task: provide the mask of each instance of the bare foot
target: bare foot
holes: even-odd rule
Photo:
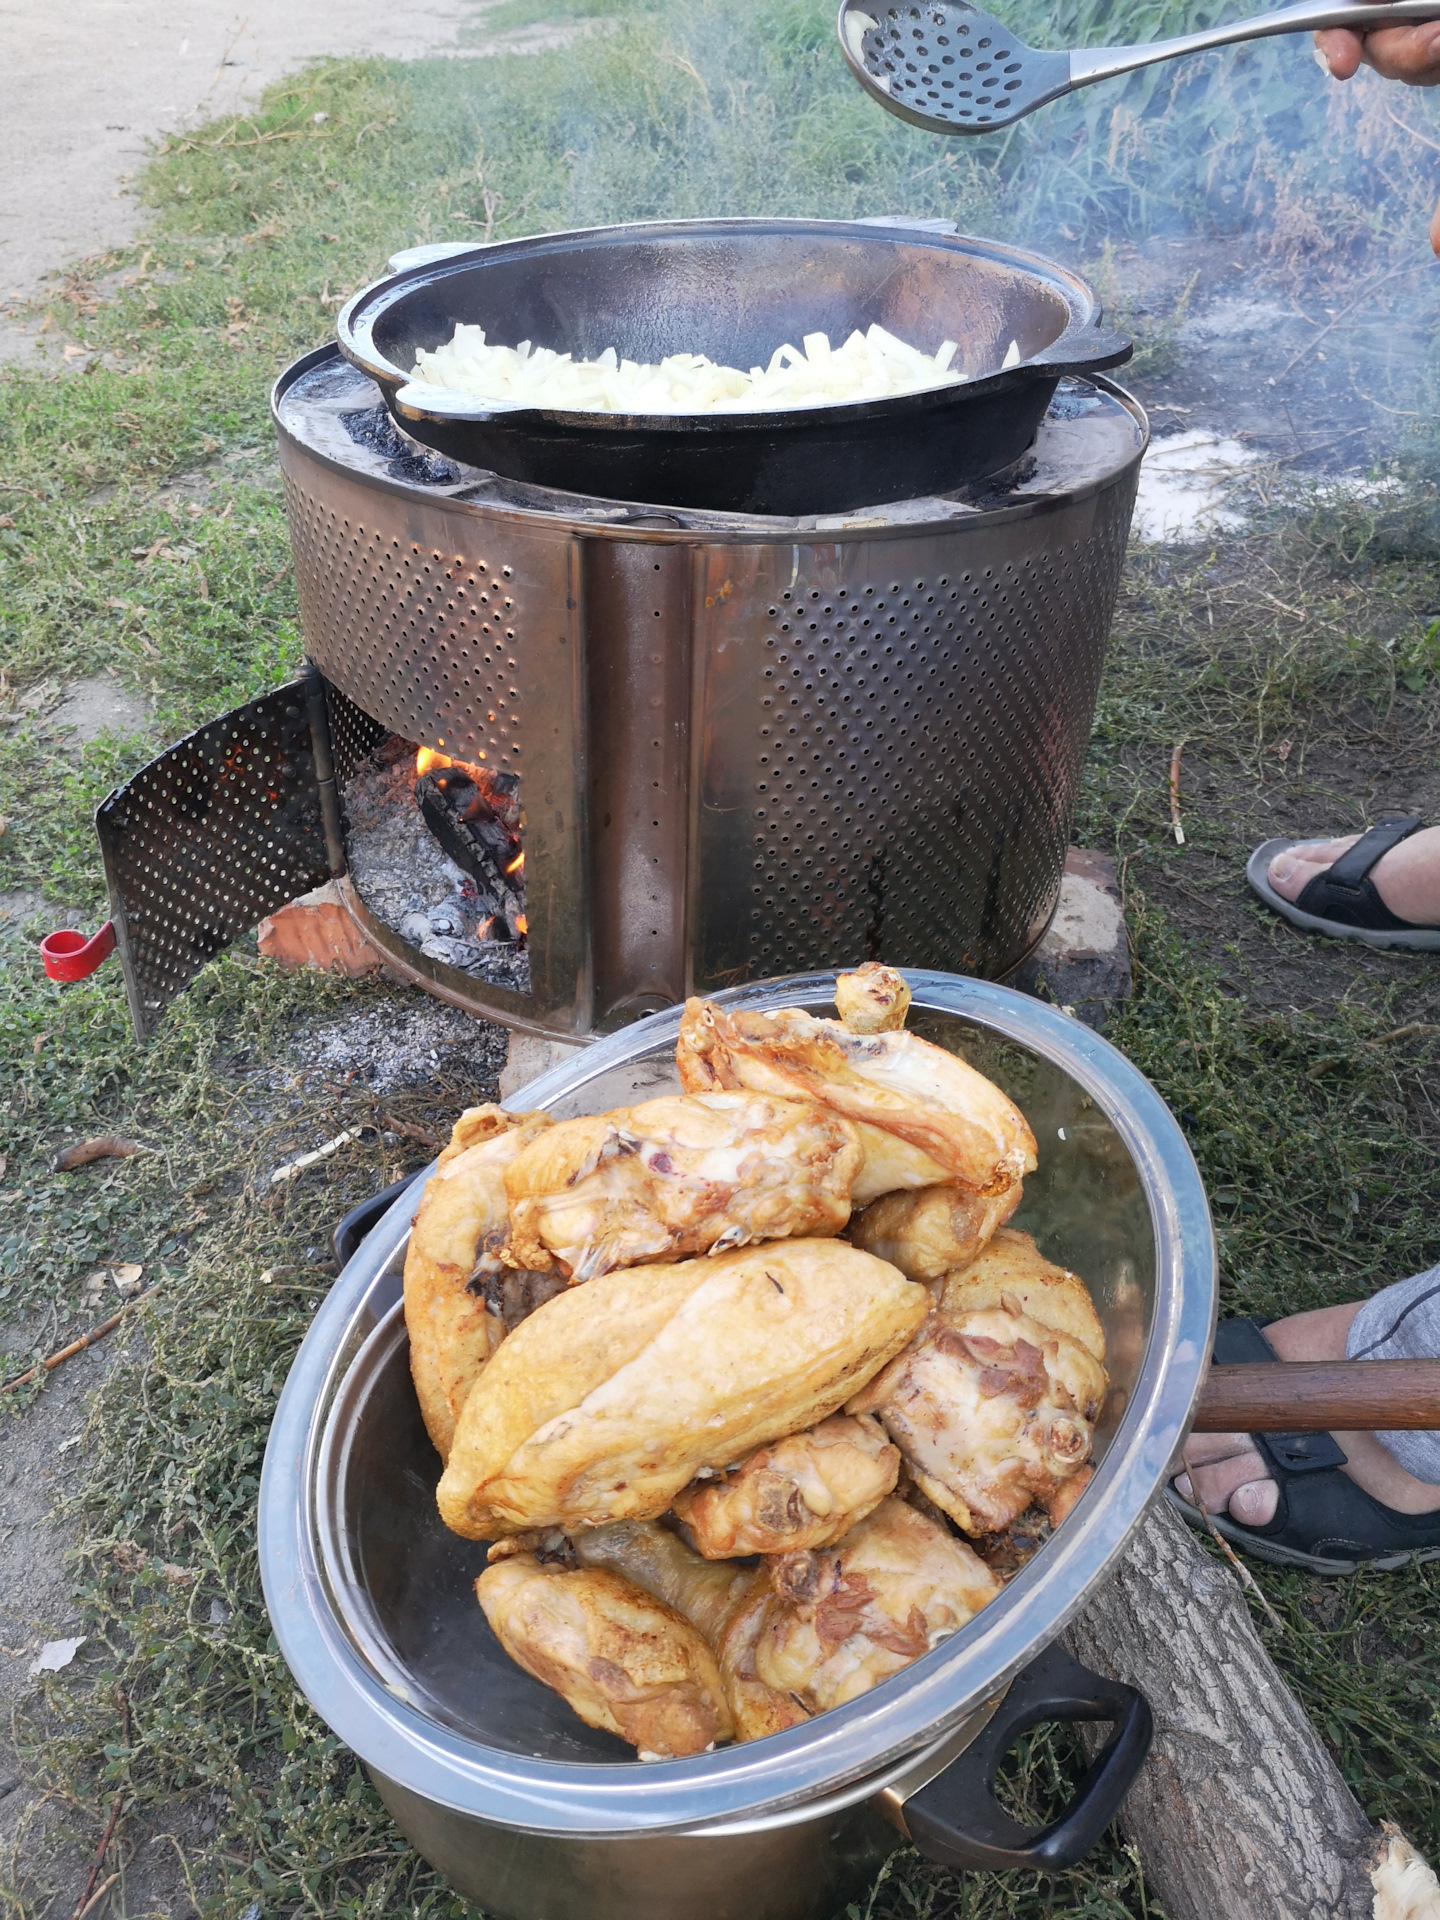
[[[1440,925],[1440,827],[1427,827],[1411,835],[1384,854],[1369,874],[1385,906],[1398,918],[1422,927]],[[1271,884],[1284,899],[1294,902],[1310,880],[1332,864],[1360,838],[1357,834],[1330,840],[1304,843],[1274,858],[1267,873]]]
[[[1184,1448],[1188,1471],[1175,1479],[1178,1493],[1193,1505],[1196,1491],[1211,1514],[1228,1511],[1232,1519],[1249,1526],[1265,1526],[1275,1515],[1279,1493],[1266,1461],[1248,1434],[1194,1434]],[[1420,1480],[1405,1472],[1371,1432],[1337,1432],[1332,1436],[1348,1458],[1344,1470],[1364,1491],[1389,1508],[1408,1515],[1440,1512],[1440,1487]],[[1265,1336],[1281,1360],[1344,1360],[1347,1334],[1360,1302],[1296,1315],[1266,1327]]]

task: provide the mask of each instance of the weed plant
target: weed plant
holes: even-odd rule
[[[1378,86],[1326,89],[1302,45],[1280,41],[1082,95],[996,139],[943,144],[866,106],[832,53],[829,10],[802,0],[638,9],[570,0],[594,30],[570,53],[482,63],[330,63],[272,91],[258,110],[172,141],[145,179],[153,222],[142,247],[76,271],[49,301],[50,335],[82,371],[0,370],[0,887],[40,890],[78,922],[104,902],[89,811],[152,747],[285,676],[301,646],[264,394],[281,363],[328,334],[338,302],[402,243],[677,213],[915,213],[1098,257],[1103,241],[1168,229],[1246,230],[1281,271],[1382,269],[1408,244],[1428,190],[1414,160],[1426,102],[1405,95],[1399,126]],[[322,1082],[302,1069],[316,1027],[358,1007],[401,1008],[391,988],[271,975],[244,948],[218,961],[174,1008],[148,1051],[132,1044],[114,970],[63,996],[13,935],[0,968],[0,1306],[17,1366],[85,1323],[80,1280],[98,1260],[141,1259],[163,1287],[114,1365],[91,1420],[73,1526],[89,1649],[21,1733],[28,1757],[92,1846],[116,1791],[132,1796],[120,1854],[180,1797],[208,1796],[217,1831],[184,1859],[205,1916],[466,1914],[395,1833],[361,1771],[299,1698],[280,1660],[260,1596],[253,1546],[254,1489],[274,1399],[323,1287],[327,1230],[345,1207],[426,1158],[422,1135],[489,1086],[478,1066],[379,1107],[358,1078]],[[1433,492],[1421,483],[1367,504],[1320,497],[1215,554],[1135,557],[1127,580],[1087,778],[1081,833],[1118,853],[1136,947],[1137,995],[1112,1032],[1181,1115],[1217,1206],[1228,1309],[1275,1312],[1342,1298],[1436,1258],[1439,1060],[1434,977],[1411,963],[1331,971],[1300,1009],[1266,983],[1281,940],[1214,883],[1244,938],[1221,946],[1181,910],[1207,874],[1234,875],[1265,804],[1345,801],[1344,756],[1360,742],[1399,772],[1433,758],[1440,707]],[[1262,1573],[1285,1633],[1260,1625],[1366,1806],[1437,1851],[1435,1571],[1331,1582]],[[1134,1857],[1112,1842],[1069,1876],[954,1879],[901,1854],[858,1912],[882,1920],[1159,1914]],[[56,742],[22,705],[84,674],[107,674],[154,704],[153,741]],[[1021,3],[1015,25],[1039,45],[1138,39],[1182,25],[1180,6]],[[1066,1743],[1039,1735],[1013,1768],[1010,1795],[1038,1818],[1076,1771]],[[47,1170],[63,1131],[132,1133],[154,1151],[73,1177]],[[1187,848],[1170,839],[1164,772],[1176,739],[1222,798],[1190,809]],[[21,1842],[2,1906],[16,1920],[44,1912],[44,1866]],[[267,1177],[279,1159],[353,1128],[353,1145],[277,1191]],[[505,23],[542,17],[529,0],[508,0]]]

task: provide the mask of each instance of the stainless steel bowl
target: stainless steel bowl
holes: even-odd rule
[[[459,1890],[505,1920],[820,1920],[849,1899],[905,1831],[951,1864],[1056,1863],[1114,1807],[1077,1808],[1062,1838],[1023,1835],[988,1795],[1001,1746],[1036,1718],[1116,1718],[1134,1765],[1140,1715],[1115,1695],[1090,1697],[1072,1668],[1032,1666],[1103,1579],[1171,1468],[1203,1378],[1215,1313],[1215,1245],[1200,1177],[1177,1125],[1149,1083],[1110,1044],[1058,1011],[999,987],[953,976],[911,971],[913,1031],[961,1053],[1002,1085],[1027,1113],[1041,1152],[1016,1223],[1089,1281],[1107,1331],[1113,1388],[1092,1483],[1057,1536],[966,1629],[868,1695],[784,1735],[678,1762],[639,1764],[620,1743],[590,1731],[498,1649],[469,1591],[485,1549],[445,1532],[431,1498],[439,1469],[413,1402],[397,1300],[413,1201],[399,1200],[342,1273],[303,1344],[277,1409],[259,1496],[261,1570],[275,1631],[296,1679],[319,1714],[363,1758],[400,1827]],[[524,1103],[568,1118],[674,1088],[675,1009],[600,1042],[525,1090]],[[834,974],[825,972],[719,995],[729,1006],[833,1008]]]

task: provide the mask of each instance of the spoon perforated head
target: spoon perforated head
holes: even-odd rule
[[[930,131],[981,135],[1003,128],[1071,89],[1070,54],[1031,49],[1000,21],[960,0],[929,0],[928,4],[880,6],[869,0],[843,0],[839,21],[840,44],[850,67],[867,91],[891,112]]]

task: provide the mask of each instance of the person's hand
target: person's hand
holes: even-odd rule
[[[1333,78],[1342,81],[1350,79],[1362,64],[1368,65],[1382,77],[1415,86],[1440,86],[1440,20],[1412,25],[1385,27],[1363,34],[1350,29],[1330,29],[1314,34],[1317,51]],[[1440,256],[1440,206],[1436,210],[1428,229],[1433,251]]]
[[[1316,33],[1314,41],[1332,77],[1342,81],[1351,78],[1362,64],[1368,65],[1382,77],[1415,86],[1440,86],[1440,18],[1432,22],[1379,28],[1364,34],[1351,29],[1331,29]]]

